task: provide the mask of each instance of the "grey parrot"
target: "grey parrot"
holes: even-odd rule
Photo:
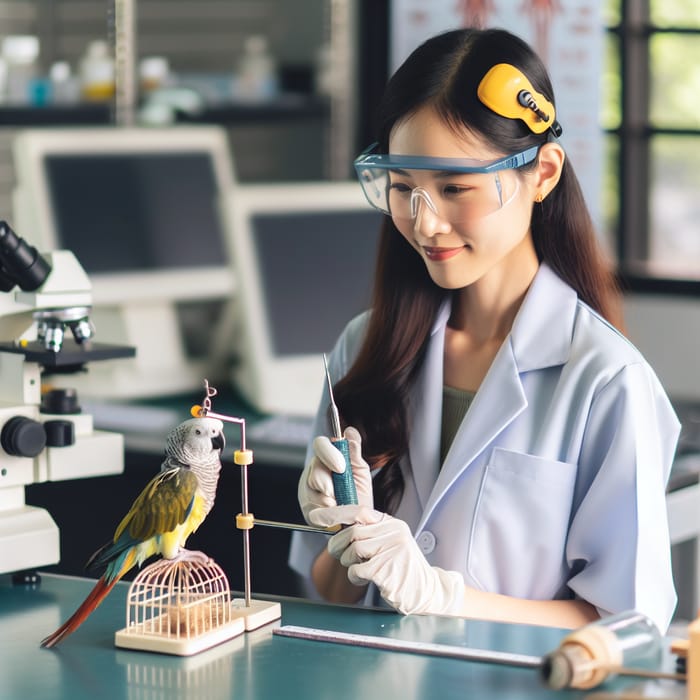
[[[221,454],[225,445],[223,423],[214,417],[191,418],[178,425],[166,438],[165,458],[160,471],[144,488],[116,529],[113,539],[92,555],[87,564],[90,568],[105,568],[104,573],[75,613],[60,627],[41,642],[41,647],[52,647],[76,630],[104,599],[116,583],[133,567],[158,554],[167,559],[201,560],[206,555],[183,548],[188,536],[198,528],[213,506],[221,467]]]

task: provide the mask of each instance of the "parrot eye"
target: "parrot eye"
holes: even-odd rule
[[[199,429],[195,429],[197,430],[195,431],[197,435],[201,435],[202,433],[203,432]]]

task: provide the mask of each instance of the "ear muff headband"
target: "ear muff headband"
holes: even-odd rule
[[[477,94],[481,102],[494,112],[508,118],[522,120],[533,133],[539,134],[550,128],[557,138],[563,130],[555,118],[555,109],[553,104],[541,94],[535,91],[527,77],[517,68],[510,64],[501,63],[494,66],[488,71],[479,84]]]

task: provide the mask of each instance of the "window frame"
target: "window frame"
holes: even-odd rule
[[[685,137],[697,137],[700,147],[700,129],[667,128],[653,126],[650,119],[651,63],[651,44],[654,37],[663,34],[700,36],[700,27],[659,26],[652,23],[650,0],[622,0],[620,11],[620,24],[606,29],[617,36],[620,55],[621,79],[621,121],[619,127],[605,131],[618,138],[619,154],[618,169],[619,191],[619,208],[615,244],[619,277],[624,289],[638,292],[700,296],[700,270],[697,278],[686,278],[656,274],[639,262],[647,259],[650,246],[650,231],[651,156],[653,139],[658,136]]]

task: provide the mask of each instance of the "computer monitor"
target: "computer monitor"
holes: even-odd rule
[[[308,182],[302,183],[239,186],[232,191],[228,203],[231,254],[236,275],[238,316],[234,344],[233,381],[245,398],[262,413],[296,415],[313,415],[317,409],[324,380],[323,353],[330,351],[346,323],[356,314],[369,307],[382,215],[368,205],[357,182]]]
[[[207,357],[189,354],[186,334],[208,334],[212,328],[185,329],[182,320],[193,303],[211,311],[211,304],[231,297],[234,281],[226,251],[224,224],[220,206],[222,194],[231,192],[236,177],[226,133],[219,127],[186,126],[161,128],[125,128],[105,127],[34,129],[18,132],[13,145],[17,185],[14,195],[14,229],[40,250],[69,249],[76,255],[91,279],[97,340],[136,346],[135,360],[90,364],[88,376],[81,381],[81,391],[102,396],[148,396],[186,391],[202,386]]]

